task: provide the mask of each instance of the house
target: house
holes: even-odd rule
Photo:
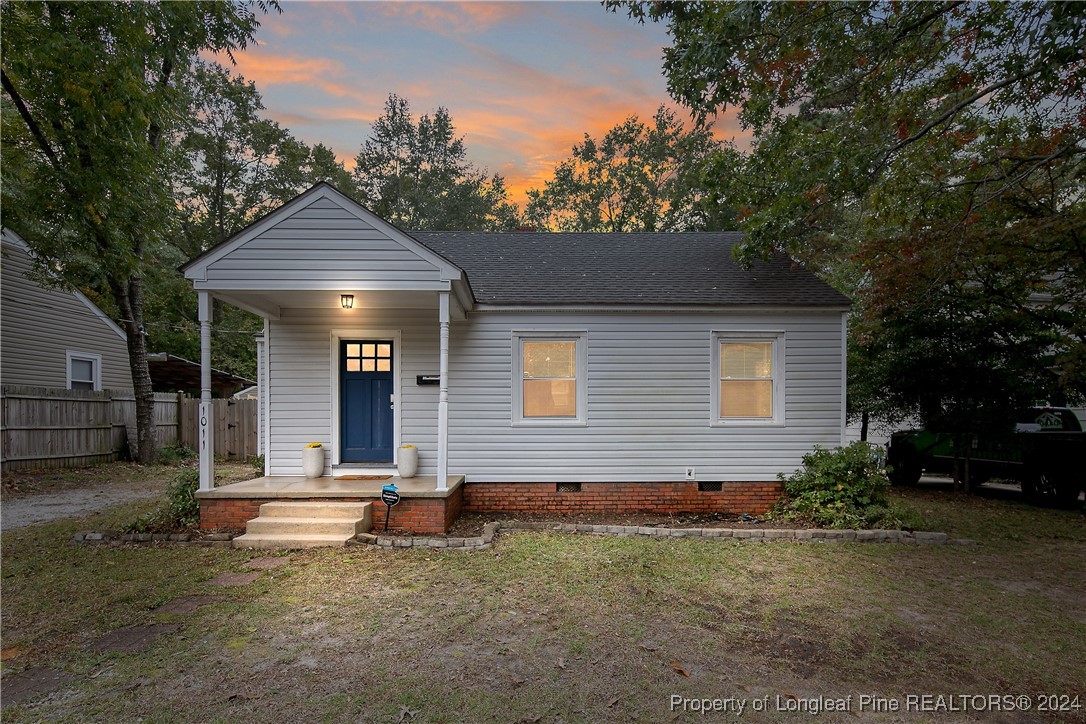
[[[731,257],[738,233],[657,234],[404,232],[326,184],[319,184],[183,267],[199,294],[207,403],[211,297],[264,316],[262,371],[265,476],[212,490],[213,459],[201,455],[201,524],[205,527],[239,527],[258,515],[260,505],[276,499],[374,501],[373,518],[385,518],[378,497],[386,476],[399,487],[402,501],[391,511],[392,525],[422,532],[444,530],[461,511],[540,512],[762,512],[779,496],[778,473],[793,471],[814,445],[835,446],[844,440],[846,298],[784,257],[742,268]],[[322,478],[303,479],[303,447],[321,441],[327,453]],[[409,480],[395,478],[398,449],[407,443],[418,447],[420,475]]]
[[[81,292],[45,286],[33,280],[30,275],[33,264],[32,253],[24,240],[11,230],[4,229],[0,235],[2,258],[0,265],[0,307],[3,313],[0,328],[0,380],[1,384],[86,390],[132,389],[126,338],[124,331]]]
[[[189,394],[200,394],[200,364],[181,357],[166,353],[152,353],[147,355],[149,373],[152,381],[153,391],[158,392],[181,392]],[[235,392],[248,387],[255,388],[255,382],[228,372],[212,368],[211,393],[216,397],[233,397]]]

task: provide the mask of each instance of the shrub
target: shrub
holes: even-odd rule
[[[174,444],[162,447],[158,451],[158,459],[161,464],[168,465],[176,465],[196,457],[196,452],[190,448],[180,443],[174,443]]]
[[[265,459],[264,455],[253,455],[248,458],[248,462],[253,468],[256,473],[262,476],[264,475],[265,465]]]
[[[195,496],[199,483],[199,472],[195,469],[185,469],[180,472],[174,484],[168,491],[166,503],[158,509],[141,517],[126,527],[126,532],[170,532],[184,529],[197,525],[199,518],[199,502]]]
[[[889,482],[881,465],[881,454],[879,448],[864,442],[855,442],[848,446],[829,450],[818,447],[803,457],[803,467],[789,476],[779,475],[784,484],[785,500],[777,507],[777,514],[786,519],[807,521],[822,526],[837,528],[898,528],[902,522],[888,499]]]

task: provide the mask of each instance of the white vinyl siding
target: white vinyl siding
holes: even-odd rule
[[[794,313],[473,313],[466,322],[451,325],[449,472],[466,474],[469,481],[681,481],[685,467],[696,467],[698,480],[773,481],[778,472],[792,472],[814,445],[833,446],[840,443],[842,401],[842,313],[798,310]],[[587,337],[587,426],[539,428],[511,426],[513,359],[509,339],[512,331],[543,327],[585,330]],[[774,329],[787,339],[783,363],[785,424],[778,426],[711,426],[711,333],[722,330],[753,334]]]
[[[313,202],[292,214],[207,266],[206,279],[209,285],[221,285],[226,288],[272,289],[287,283],[321,282],[340,285],[345,291],[370,287],[380,283],[439,282],[440,270],[433,264],[329,198],[317,198]]]
[[[332,378],[331,339],[333,331],[376,329],[400,331],[400,343],[394,353],[399,356],[402,386],[397,402],[401,428],[400,443],[419,447],[419,475],[433,475],[436,470],[437,431],[436,426],[438,386],[417,386],[416,376],[438,372],[438,318],[436,295],[433,309],[379,309],[353,310],[349,316],[337,309],[284,309],[281,319],[270,321],[266,353],[267,359],[268,410],[270,430],[267,464],[269,475],[301,475],[301,450],[308,442],[319,441],[331,448],[333,417],[332,393],[338,386]]]
[[[66,388],[68,384],[68,350],[78,350],[100,356],[99,389],[133,389],[125,339],[79,296],[69,291],[41,286],[25,276],[32,270],[32,259],[22,247],[9,242],[5,233],[2,249],[0,289],[0,307],[3,317],[0,327],[0,380],[3,384]]]
[[[698,480],[773,481],[779,472],[792,472],[814,445],[835,446],[842,440],[842,313],[799,311],[795,313],[474,313],[450,326],[449,471],[473,482],[681,481],[685,467],[696,467]],[[300,475],[302,446],[311,441],[332,442],[331,332],[345,328],[399,330],[401,442],[419,446],[420,475],[435,474],[438,386],[417,386],[416,376],[438,372],[438,321],[435,309],[363,309],[346,324],[342,310],[284,309],[281,319],[270,322],[268,355],[270,435],[268,466],[270,475]],[[585,336],[585,378],[587,426],[512,426],[515,365],[513,334],[533,329],[582,330]],[[777,426],[710,426],[714,331],[753,335],[771,329],[783,334],[784,424]]]

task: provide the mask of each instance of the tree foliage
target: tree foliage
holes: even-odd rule
[[[392,93],[386,102],[383,113],[375,120],[370,137],[365,140],[357,156],[354,172],[355,192],[362,203],[379,216],[405,229],[505,230],[515,228],[518,222],[517,207],[509,202],[503,177],[477,170],[467,159],[463,138],[456,135],[454,124],[447,108],[438,108],[433,115],[425,114],[414,120],[407,100]]]
[[[995,406],[1005,411],[1031,396],[1054,399],[1086,393],[1086,208],[1084,204],[1086,3],[777,3],[757,2],[612,4],[626,6],[635,18],[667,21],[674,42],[663,58],[671,94],[704,119],[734,106],[755,140],[748,164],[750,191],[743,213],[747,256],[782,250],[833,276],[858,301],[852,390],[864,393],[861,405],[889,404],[897,411],[973,425]]]
[[[178,266],[222,242],[270,210],[320,181],[327,181],[340,188],[349,188],[350,176],[328,147],[318,144],[311,149],[275,121],[263,116],[264,104],[256,85],[219,64],[198,62],[181,85],[188,101],[186,124],[178,138],[178,157],[173,189],[179,206],[180,230],[170,239],[177,249],[163,251],[171,263],[152,271],[149,277],[148,313],[155,321],[149,325],[151,348],[196,360],[199,350],[196,295],[189,283],[175,271]],[[263,326],[260,317],[235,307],[216,303],[215,307],[212,346],[215,365],[255,380],[255,349],[252,336]]]
[[[67,284],[95,289],[111,297],[126,332],[137,411],[138,445],[140,460],[153,460],[155,453],[152,389],[146,361],[143,279],[173,229],[175,207],[168,178],[175,159],[170,141],[183,113],[183,97],[177,82],[200,51],[232,52],[249,44],[258,25],[252,4],[239,2],[45,3],[4,3],[0,10],[4,32],[1,75],[5,102],[3,220],[18,229],[36,254],[39,265]],[[13,114],[22,121],[17,128],[9,128]]]
[[[528,190],[527,220],[536,227],[567,231],[647,232],[735,228],[736,210],[728,201],[731,196],[718,186],[707,190],[706,176],[731,179],[738,162],[738,153],[716,142],[707,126],[685,127],[673,111],[661,105],[648,125],[634,115],[612,128],[599,141],[586,134],[583,143],[574,145],[571,156],[557,165],[551,180],[546,181],[543,188]]]

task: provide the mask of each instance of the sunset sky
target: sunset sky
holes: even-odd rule
[[[269,115],[305,142],[329,144],[348,167],[391,91],[409,100],[415,116],[447,106],[459,134],[464,135],[469,157],[478,166],[506,176],[514,201],[523,201],[525,189],[540,185],[586,131],[597,136],[633,113],[647,120],[661,103],[672,105],[661,70],[661,53],[668,40],[664,26],[636,24],[621,13],[609,13],[597,2],[338,2],[282,2],[283,12],[262,17],[257,45],[237,55],[236,72],[257,83]],[[729,139],[736,131],[720,120],[716,134]]]

